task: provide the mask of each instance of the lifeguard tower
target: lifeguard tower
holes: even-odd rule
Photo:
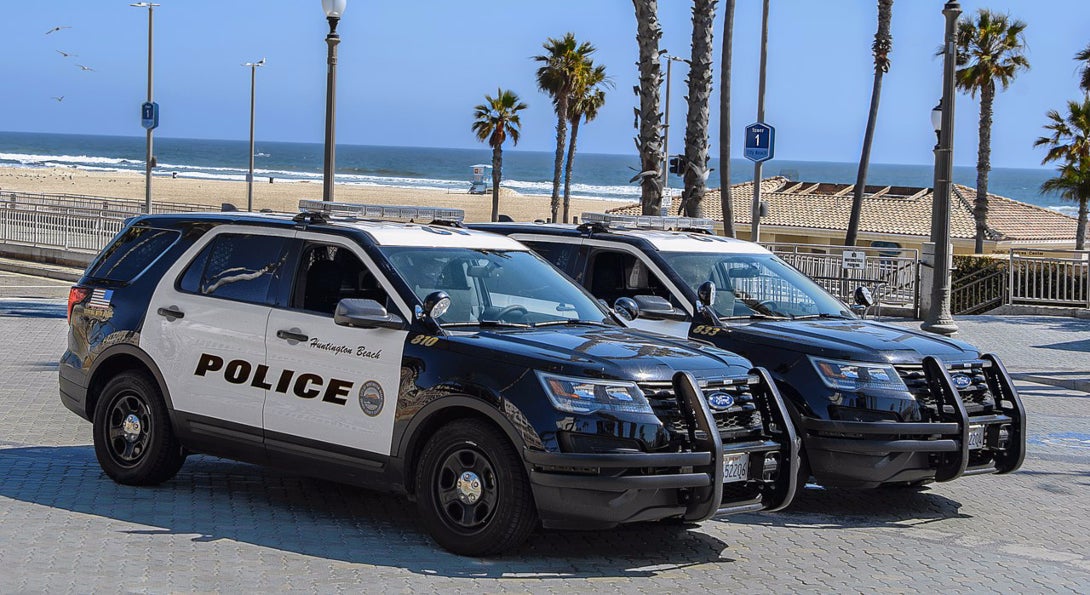
[[[487,191],[491,182],[488,172],[491,168],[491,165],[485,164],[476,164],[471,166],[472,170],[472,176],[471,185],[469,191],[470,194],[485,194]]]

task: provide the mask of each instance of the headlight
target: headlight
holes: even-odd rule
[[[844,361],[810,357],[811,361],[824,383],[831,388],[855,392],[866,389],[874,389],[908,391],[906,386],[893,366],[884,364]]]
[[[574,413],[589,413],[599,411],[605,411],[635,413],[654,413],[642,392],[635,383],[622,381],[602,380],[560,376],[538,372],[538,377],[552,403],[558,410]]]

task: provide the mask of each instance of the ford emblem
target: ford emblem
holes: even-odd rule
[[[957,389],[965,389],[969,387],[972,383],[972,379],[968,375],[964,374],[955,374],[951,376],[951,378],[954,385]]]
[[[731,408],[734,404],[734,398],[729,394],[722,392],[714,392],[707,396],[708,405],[713,409],[721,411]]]

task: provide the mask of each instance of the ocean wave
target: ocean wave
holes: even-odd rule
[[[1077,217],[1078,213],[1078,207],[1069,205],[1052,205],[1045,208],[1049,209],[1071,217]]]
[[[48,155],[13,153],[0,153],[0,161],[11,161],[22,164],[29,165],[54,163],[59,164],[118,165],[130,165],[143,164],[142,160],[81,155]]]

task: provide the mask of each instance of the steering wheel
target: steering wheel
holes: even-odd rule
[[[773,312],[777,312],[779,308],[779,304],[773,300],[764,300],[755,304],[760,308],[762,308],[766,310],[771,313]]]
[[[500,309],[495,315],[495,320],[503,320],[508,314],[518,313],[520,318],[521,317],[525,316],[528,312],[524,306],[518,304],[514,304]]]

